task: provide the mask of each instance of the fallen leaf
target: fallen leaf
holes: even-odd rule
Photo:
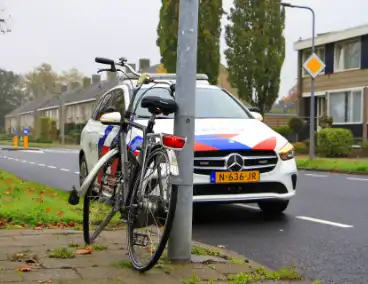
[[[11,194],[11,189],[6,190],[8,191],[4,191],[4,194],[9,195]]]
[[[48,213],[52,210],[49,208],[47,208],[45,209],[46,213]]]
[[[226,247],[223,245],[217,245],[218,248],[220,248],[224,249]]]
[[[84,255],[91,254],[92,252],[92,250],[86,249],[79,249],[74,252],[78,255]]]
[[[20,225],[14,225],[14,228],[23,229],[24,227]]]
[[[62,217],[64,213],[65,212],[61,211],[57,213],[57,217]]]
[[[36,230],[43,230],[43,228],[41,226],[37,226],[33,229]]]
[[[17,271],[26,272],[32,271],[32,268],[29,266],[21,266],[17,268],[19,270]]]

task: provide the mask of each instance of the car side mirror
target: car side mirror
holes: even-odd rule
[[[102,124],[107,125],[112,124],[116,124],[121,122],[121,114],[118,112],[109,112],[111,113],[106,113],[101,116],[100,119],[99,119]]]
[[[262,121],[263,121],[263,117],[260,113],[251,111],[252,116],[256,119]]]
[[[260,113],[260,109],[257,107],[250,107],[248,108],[250,112],[255,112]]]

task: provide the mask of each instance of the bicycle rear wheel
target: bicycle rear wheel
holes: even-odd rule
[[[120,183],[121,172],[120,168],[120,157],[118,153],[108,160],[104,166],[100,168],[99,174],[95,178],[87,192],[84,198],[83,217],[83,226],[84,240],[86,244],[90,244],[94,242],[107,225],[111,222],[111,227],[117,227],[122,223],[114,208],[114,204],[119,201],[119,192],[121,184]],[[95,215],[97,215],[97,220],[94,220]]]
[[[159,260],[166,246],[171,230],[175,214],[177,198],[177,187],[173,187],[170,182],[170,165],[168,156],[166,150],[159,148],[148,154],[146,166],[144,169],[144,180],[140,188],[138,187],[139,179],[138,177],[133,193],[128,214],[128,246],[129,254],[133,267],[137,270],[143,272],[152,268]],[[156,237],[158,238],[156,243],[148,244]],[[155,225],[157,227],[156,235],[152,230]],[[144,253],[147,253],[147,257],[144,257]]]

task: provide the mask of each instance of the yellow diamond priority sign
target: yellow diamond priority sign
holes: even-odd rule
[[[325,67],[325,65],[324,63],[317,54],[313,53],[305,62],[303,66],[306,71],[314,78],[315,78],[322,72]]]
[[[163,64],[160,64],[159,67],[156,68],[156,72],[159,73],[167,73],[167,71]]]

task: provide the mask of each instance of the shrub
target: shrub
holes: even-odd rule
[[[351,131],[347,129],[339,128],[326,128],[319,131],[317,137],[317,142],[318,152],[322,155],[328,157],[344,157],[348,156],[351,150],[351,146],[353,145],[354,141],[353,135]]]
[[[45,140],[50,140],[49,136],[50,126],[50,118],[46,117],[40,117],[40,139]]]
[[[308,154],[309,150],[308,146],[305,143],[301,142],[297,142],[293,144],[295,153],[298,154]]]
[[[364,156],[368,156],[368,142],[363,142],[359,145],[361,146],[362,153]]]
[[[297,117],[293,117],[289,120],[288,125],[289,127],[294,133],[299,134],[303,129],[305,125],[305,123],[301,118]]]
[[[279,126],[281,127],[274,128],[274,131],[278,132],[278,133],[286,138],[290,135],[292,131],[289,126]]]
[[[57,129],[56,120],[50,120],[50,124],[49,137],[50,140],[56,141],[58,136],[57,133]]]

